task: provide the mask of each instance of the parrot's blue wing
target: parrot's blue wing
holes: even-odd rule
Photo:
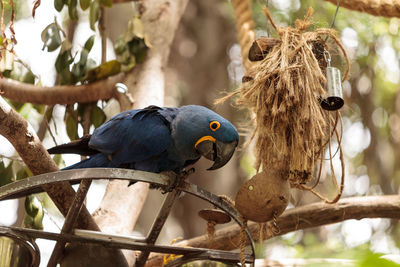
[[[169,125],[169,121],[158,112],[161,108],[151,106],[141,110],[133,110],[124,112],[116,116],[95,130],[89,142],[89,147],[109,156],[114,165],[127,164],[134,162],[138,162],[158,155],[165,151],[169,147],[171,140]]]

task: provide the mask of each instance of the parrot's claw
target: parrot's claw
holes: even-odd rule
[[[186,179],[187,177],[195,172],[195,169],[193,168],[189,168],[191,169],[181,171],[179,174],[170,176],[170,181],[168,185],[162,193],[163,194],[169,193],[170,192],[174,190],[181,182],[182,181]]]
[[[185,168],[179,175],[182,176],[183,179],[186,179],[187,177],[195,172],[195,169],[194,168],[190,168],[189,170],[188,168],[187,172]]]

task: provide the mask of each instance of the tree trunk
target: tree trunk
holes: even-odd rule
[[[126,78],[125,83],[134,99],[134,108],[141,108],[151,105],[163,106],[164,102],[164,91],[165,83],[164,72],[169,54],[172,41],[179,21],[188,1],[186,0],[173,1],[161,0],[150,0],[141,2],[139,8],[142,12],[141,17],[148,39],[152,46],[148,51],[147,57],[144,63],[136,66],[132,72]],[[111,181],[108,186],[104,197],[99,207],[94,215],[95,220],[103,230],[105,232],[124,234],[130,234],[135,225],[149,190],[147,183],[137,183],[130,187],[126,181]],[[127,258],[130,265],[134,262],[134,253],[127,253]]]

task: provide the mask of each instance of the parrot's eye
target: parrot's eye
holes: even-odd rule
[[[213,121],[211,122],[210,123],[210,129],[213,131],[215,131],[219,129],[220,127],[220,123],[217,121]]]

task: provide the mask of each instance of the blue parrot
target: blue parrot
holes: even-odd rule
[[[214,170],[222,167],[231,159],[239,140],[238,132],[230,122],[211,110],[197,105],[189,105],[178,108],[163,108],[155,106],[150,106],[143,109],[129,110],[116,115],[96,129],[92,135],[86,135],[78,140],[51,148],[47,151],[52,154],[71,153],[89,156],[89,158],[64,169],[90,168],[97,167],[126,168],[158,173],[166,171],[172,171],[178,174],[186,167],[196,162],[202,155],[215,163],[207,170]]]

